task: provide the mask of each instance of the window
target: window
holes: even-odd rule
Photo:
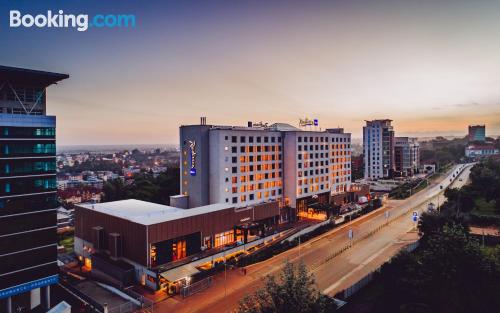
[[[232,143],[236,143],[237,141],[237,137],[236,136],[232,136],[232,141],[231,139]]]
[[[234,235],[233,231],[226,231],[228,232],[220,233],[215,235],[214,246],[215,247],[217,247],[233,243],[234,241]]]

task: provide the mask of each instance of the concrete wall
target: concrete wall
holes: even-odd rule
[[[207,205],[210,204],[209,199],[209,148],[210,144],[209,139],[209,132],[210,126],[205,125],[180,126],[180,140],[181,158],[180,162],[181,178],[181,194],[189,195],[189,208]],[[190,147],[190,143],[195,143],[194,150],[195,154],[193,163],[193,155]],[[193,168],[197,172],[194,174],[190,173]]]

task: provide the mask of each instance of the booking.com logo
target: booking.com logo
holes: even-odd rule
[[[65,14],[62,9],[55,13],[50,10],[48,10],[46,14],[39,14],[35,15],[27,14],[23,14],[17,10],[10,10],[10,28],[24,27],[29,28],[33,27],[44,28],[75,28],[77,31],[82,32],[86,31],[90,28],[119,28],[136,27],[136,19],[134,14],[117,14],[97,14],[90,18],[88,14]]]

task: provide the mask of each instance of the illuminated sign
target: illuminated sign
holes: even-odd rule
[[[261,121],[259,122],[253,123],[253,127],[261,127],[266,128],[268,127],[268,123],[264,123]]]
[[[31,290],[50,285],[58,283],[58,275],[52,276],[33,281],[15,286],[7,289],[0,290],[0,299],[10,297],[19,294],[27,292]]]
[[[311,126],[315,125],[315,121],[311,120],[307,118],[303,119],[300,119],[299,121],[299,125],[300,127]]]
[[[308,118],[304,118],[299,120],[299,127],[316,126],[320,125],[318,119],[312,119],[312,120]]]
[[[196,143],[193,139],[193,141],[189,141],[190,154],[191,160],[191,165],[190,174],[191,176],[195,176],[196,174],[196,156],[197,154],[195,149],[196,147]]]

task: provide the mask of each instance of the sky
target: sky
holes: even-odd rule
[[[0,5],[0,64],[66,73],[71,78],[48,88],[48,113],[57,116],[58,126],[57,132],[58,144],[177,144],[179,125],[199,123],[199,116],[206,116],[208,124],[246,125],[247,121],[282,122],[297,126],[300,118],[318,118],[321,128],[342,127],[356,138],[361,138],[364,120],[387,118],[393,119],[397,136],[465,135],[468,124],[486,124],[488,135],[500,135],[500,1],[487,0],[379,1],[375,0],[323,1],[228,0],[224,1],[185,0],[169,1],[143,0],[102,1],[52,0],[1,0]],[[45,13],[49,10],[78,14],[135,14],[136,28],[90,29],[84,33],[69,29],[8,28],[9,10],[19,10],[24,14]]]

